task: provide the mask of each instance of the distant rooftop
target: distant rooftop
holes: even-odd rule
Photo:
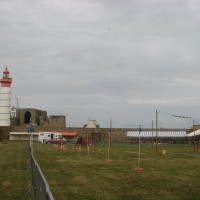
[[[85,128],[100,128],[100,127],[96,122],[96,120],[89,120],[89,122],[82,127]]]

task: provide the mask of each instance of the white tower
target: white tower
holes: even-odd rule
[[[12,78],[9,78],[9,76],[10,72],[8,71],[7,66],[3,73],[3,77],[4,78],[0,79],[1,86],[0,103],[0,126],[10,126],[10,120],[11,114],[10,116],[11,109],[10,105],[11,95],[11,89],[10,87],[12,82]]]

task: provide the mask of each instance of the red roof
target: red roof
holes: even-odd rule
[[[61,132],[62,136],[72,137],[79,136],[79,134],[75,132]]]
[[[8,69],[7,70],[7,66],[3,73],[5,74],[9,74],[10,73]]]

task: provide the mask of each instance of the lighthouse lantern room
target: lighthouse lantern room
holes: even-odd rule
[[[10,118],[11,108],[10,104],[11,96],[11,88],[12,78],[9,77],[10,73],[8,69],[7,70],[7,66],[6,68],[3,72],[3,77],[4,78],[0,79],[1,86],[0,101],[0,126],[10,126]]]

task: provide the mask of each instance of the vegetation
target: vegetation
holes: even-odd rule
[[[28,192],[27,191],[31,188],[31,185],[30,170],[28,170],[27,159],[28,161],[27,146],[27,142],[18,142],[2,141],[4,142],[0,142],[0,199],[3,200],[24,200],[30,198],[31,198],[31,193],[28,197],[24,195]]]
[[[110,151],[110,158],[113,162],[108,162],[108,148],[107,144],[98,144],[95,152],[92,148],[89,153],[86,147],[79,150],[75,146],[67,144],[67,150],[61,150],[50,145],[40,144],[35,142],[33,146],[34,154],[48,182],[54,197],[57,200],[77,199],[82,200],[144,200],[161,200],[198,200],[200,196],[199,179],[200,181],[200,154],[193,151],[193,145],[167,145],[159,146],[159,153],[155,154],[155,149],[152,151],[151,145],[141,145],[141,157],[140,166],[144,168],[144,171],[136,171],[132,169],[138,166],[138,145],[128,144],[112,144]],[[30,180],[27,178],[30,173],[26,166],[27,156],[27,142],[12,142],[10,141],[5,144],[0,142],[0,154],[1,158],[0,163],[0,183],[1,187],[0,192],[0,199],[25,199],[30,198],[30,195],[25,197],[24,195],[30,187]],[[164,156],[162,153],[164,149],[168,151]]]
[[[110,151],[110,158],[113,162],[107,162],[108,158],[108,149],[107,144],[97,146],[96,151],[92,150],[89,153],[86,148],[79,150],[68,145],[66,151],[60,150],[50,145],[42,145],[35,142],[34,149],[34,153],[39,164],[49,183],[50,187],[55,199],[75,199],[84,200],[88,199],[95,200],[134,200],[154,200],[158,199],[173,200],[195,200],[199,199],[200,193],[199,183],[200,177],[200,155],[193,152],[193,147],[190,145],[171,145],[160,146],[158,155],[153,151],[150,145],[141,145],[141,159],[140,166],[144,167],[144,171],[136,171],[132,169],[138,166],[138,145],[125,144],[112,144]],[[162,154],[162,149],[168,150],[166,155]]]

